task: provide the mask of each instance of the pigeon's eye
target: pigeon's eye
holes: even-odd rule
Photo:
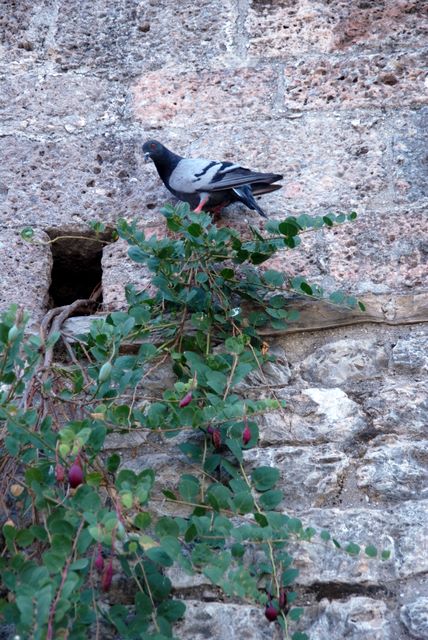
[[[157,149],[156,148],[156,144],[155,143],[151,143],[150,148],[153,150]]]

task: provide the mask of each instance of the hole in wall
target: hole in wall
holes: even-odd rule
[[[51,274],[51,285],[49,290],[50,302],[50,308],[54,308],[69,304],[78,299],[88,299],[96,296],[96,301],[102,303],[102,251],[106,244],[113,241],[113,230],[107,230],[102,233],[88,232],[81,232],[77,230],[51,229],[46,231],[51,240],[58,239],[51,244],[53,263]]]

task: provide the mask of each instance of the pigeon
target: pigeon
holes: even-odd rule
[[[280,174],[256,172],[233,163],[217,161],[201,158],[184,158],[172,152],[159,142],[151,139],[145,142],[143,146],[144,157],[146,161],[153,160],[160,177],[168,190],[180,200],[188,203],[196,213],[205,210],[217,213],[226,206],[234,202],[240,202],[250,209],[257,211],[262,217],[268,217],[255,200],[255,196],[270,192],[282,188],[280,184],[271,184],[283,178]]]

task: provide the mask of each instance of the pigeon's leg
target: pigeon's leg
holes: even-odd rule
[[[220,216],[225,206],[224,204],[221,204],[211,208],[211,213],[212,213],[214,218],[216,218]]]
[[[193,211],[199,213],[202,212],[203,208],[208,201],[209,199],[209,194],[207,193],[201,193],[200,197],[200,201],[196,209]]]

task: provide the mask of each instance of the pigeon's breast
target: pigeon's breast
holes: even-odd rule
[[[169,181],[169,186],[175,191],[183,193],[193,193],[201,191],[209,190],[209,186],[213,179],[222,167],[223,163],[205,159],[183,159],[178,164],[171,174]]]

